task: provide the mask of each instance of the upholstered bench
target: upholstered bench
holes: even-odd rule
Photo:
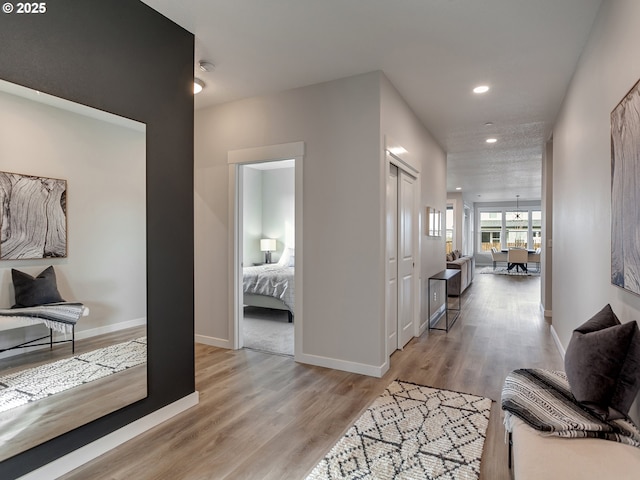
[[[521,369],[511,372],[505,379],[502,395],[505,428],[509,436],[509,462],[516,480],[539,479],[640,479],[640,430],[628,414],[640,390],[640,332],[636,321],[621,323],[610,306],[606,306],[585,323],[574,330],[564,357],[565,372],[539,369]]]
[[[512,461],[511,466],[515,480],[550,480],[554,479],[573,480],[638,480],[640,476],[640,448],[608,440],[589,438],[564,438],[545,435],[529,426],[516,417],[511,420]]]
[[[504,423],[509,439],[509,465],[513,470],[515,480],[554,479],[640,479],[640,430],[629,418],[603,419],[574,399],[565,372],[536,369],[520,369],[510,373],[505,380],[502,395],[502,408],[504,412]]]
[[[35,339],[0,349],[0,353],[8,350],[46,345],[51,346],[55,343],[72,342],[72,353],[75,353],[75,326],[79,319],[89,315],[89,308],[80,303],[62,302],[42,306],[6,309],[0,309],[0,331],[16,329],[38,324],[44,324],[49,330],[49,334]],[[71,339],[53,341],[53,331],[71,335]],[[43,343],[35,343],[47,338],[49,342]]]
[[[55,343],[72,342],[72,354],[75,350],[75,325],[81,317],[89,315],[89,309],[81,303],[73,302],[67,302],[61,297],[57,287],[56,274],[53,266],[49,266],[35,277],[12,268],[12,278],[15,294],[15,303],[12,308],[0,308],[0,331],[20,328],[35,324],[44,324],[49,330],[49,334],[32,340],[0,349],[0,353],[9,350],[44,345],[51,346]],[[71,335],[71,339],[53,341],[53,331]],[[49,338],[47,343],[35,343],[45,339]]]

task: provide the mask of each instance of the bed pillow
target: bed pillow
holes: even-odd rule
[[[295,267],[295,250],[289,247],[285,247],[281,256],[278,262],[278,266],[283,267]]]
[[[11,308],[29,307],[52,303],[63,302],[65,301],[58,292],[55,272],[52,265],[43,271],[35,278],[30,275],[12,268],[12,277],[15,293],[15,305]]]
[[[609,304],[582,325],[575,329],[565,354],[565,369],[572,392],[577,401],[606,420],[626,417],[640,387],[640,331],[635,321],[621,324]]]

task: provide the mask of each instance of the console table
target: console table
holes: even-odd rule
[[[431,317],[428,321],[428,326],[429,330],[442,330],[448,332],[450,328],[454,325],[460,313],[461,307],[461,303],[460,296],[458,296],[458,308],[449,308],[448,293],[448,281],[461,273],[460,269],[446,269],[428,278],[428,315],[431,316],[431,303],[432,299],[431,290],[431,285],[432,281],[441,281],[445,282],[445,300],[444,304],[445,310],[432,324]],[[438,328],[432,325],[437,325],[444,315],[445,319],[445,328]],[[449,310],[455,311],[455,316],[450,320]]]

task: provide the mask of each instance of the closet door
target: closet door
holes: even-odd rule
[[[416,230],[417,226],[416,213],[416,196],[417,192],[416,179],[404,171],[400,170],[398,180],[398,215],[399,219],[398,226],[398,348],[402,348],[414,335],[414,307],[416,299],[415,294],[415,264],[417,247],[416,242]]]

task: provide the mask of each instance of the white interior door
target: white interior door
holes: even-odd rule
[[[416,204],[415,200],[417,191],[416,179],[401,169],[398,178],[398,286],[398,348],[402,348],[414,335],[415,288],[416,232]]]
[[[386,196],[387,203],[386,220],[386,249],[387,271],[386,302],[387,353],[390,354],[398,348],[398,245],[398,168],[389,162],[389,169],[387,181]]]

